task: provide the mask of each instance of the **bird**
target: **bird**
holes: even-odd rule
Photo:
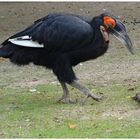
[[[99,101],[102,97],[97,95],[93,93],[87,88],[79,83],[73,68],[80,63],[83,62],[94,59],[105,54],[109,47],[109,34],[113,35],[124,44],[124,45],[133,55],[133,49],[131,40],[127,32],[126,33],[126,28],[124,24],[115,16],[110,13],[106,12],[96,16],[91,19],[83,16],[69,13],[54,12],[47,15],[33,22],[33,24],[19,32],[8,38],[0,45],[0,57],[9,58],[11,62],[20,66],[25,65],[32,63],[35,65],[43,66],[53,71],[61,85],[63,91],[62,96],[58,101],[62,101],[66,103],[72,103],[74,102],[70,99],[69,92],[67,85],[69,85],[77,89],[84,94],[84,102],[90,97],[94,100]]]
[[[131,98],[138,102],[140,103],[140,92],[137,92],[139,93],[135,93],[137,94],[133,97]]]

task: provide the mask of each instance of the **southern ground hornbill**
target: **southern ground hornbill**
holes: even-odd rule
[[[68,84],[75,88],[79,89],[85,96],[84,101],[89,97],[93,98],[93,99],[99,101],[100,97],[91,93],[88,89],[82,86],[77,82],[75,74],[72,68],[74,66],[81,62],[96,58],[103,55],[107,51],[109,43],[109,34],[111,33],[125,45],[131,53],[133,53],[132,48],[132,44],[130,39],[126,32],[125,26],[121,23],[119,19],[108,13],[104,13],[100,15],[95,17],[91,20],[88,20],[84,17],[77,15],[62,13],[52,13],[36,21],[30,26],[22,31],[10,37],[0,45],[0,57],[9,58],[11,62],[19,65],[23,65],[28,64],[31,62],[37,65],[45,66],[47,68],[51,69],[57,77],[61,85],[63,90],[63,94],[59,101],[63,101],[65,102],[72,103],[69,97],[69,93],[66,84]]]

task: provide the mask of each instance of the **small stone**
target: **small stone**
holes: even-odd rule
[[[119,117],[118,120],[122,120],[123,118],[124,117]]]
[[[106,11],[105,7],[104,9],[101,10]]]
[[[91,11],[86,11],[87,14],[91,13],[89,12]]]
[[[34,89],[30,89],[29,91],[32,92],[36,92],[38,90]]]
[[[119,19],[123,19],[123,16],[119,15],[118,18]]]
[[[29,119],[27,119],[24,121],[28,122],[31,120]]]

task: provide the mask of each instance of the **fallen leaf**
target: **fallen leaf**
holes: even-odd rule
[[[76,124],[70,124],[67,126],[71,129],[72,129],[76,128]]]

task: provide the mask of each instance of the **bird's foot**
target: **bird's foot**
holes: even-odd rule
[[[98,101],[102,100],[103,96],[101,94],[103,93],[100,93],[100,96],[95,95],[91,94],[89,94],[83,99],[82,104],[84,105],[89,97],[91,97],[93,100]]]
[[[71,98],[67,97],[62,97],[58,100],[58,104],[59,103],[72,104],[78,103],[77,102],[77,100],[72,100]]]
[[[98,101],[102,100],[103,96],[103,95],[100,94],[100,96],[89,94],[91,95],[88,95],[89,98],[90,96],[93,100]]]

